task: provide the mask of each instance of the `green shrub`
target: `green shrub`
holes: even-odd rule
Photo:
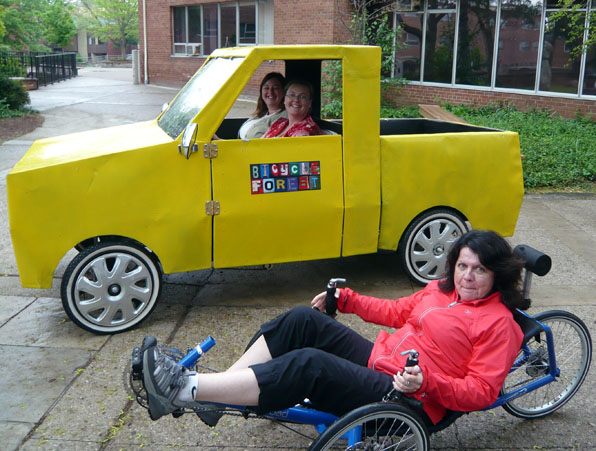
[[[0,74],[0,101],[4,101],[4,104],[8,106],[9,109],[14,110],[20,109],[30,102],[29,94],[18,81],[12,80],[4,74]]]
[[[16,58],[4,57],[0,57],[0,73],[10,77],[21,77],[25,76],[25,70],[20,60]]]
[[[5,118],[12,117],[11,111],[12,112],[4,99],[0,99],[0,118]]]
[[[383,104],[381,108],[380,114],[381,118],[419,118],[421,117],[419,113],[417,105],[411,105],[406,107],[398,108],[393,107]]]

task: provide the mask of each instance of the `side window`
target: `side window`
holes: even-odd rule
[[[262,63],[253,75],[227,114],[216,134],[219,139],[251,139],[262,138],[274,123],[282,118],[287,118],[289,123],[280,129],[271,129],[275,136],[305,136],[309,134],[342,134],[342,60],[270,60]],[[283,84],[288,88],[288,83],[299,82],[290,86],[288,96],[285,95]],[[298,124],[292,129],[293,123],[301,122],[301,118],[295,119],[302,114],[306,123]]]

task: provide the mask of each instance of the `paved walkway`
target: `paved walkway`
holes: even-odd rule
[[[408,294],[416,290],[398,268],[392,255],[377,255],[311,262],[275,265],[272,269],[214,270],[167,276],[159,306],[139,329],[115,336],[97,336],[83,331],[67,320],[59,298],[59,283],[70,253],[56,270],[54,287],[47,290],[21,289],[7,226],[5,176],[30,145],[33,139],[154,118],[177,91],[155,86],[132,85],[131,69],[86,69],[82,70],[79,77],[31,92],[32,105],[46,116],[45,125],[32,133],[0,146],[0,250],[0,442],[4,450],[94,450],[198,448],[205,449],[304,449],[308,440],[264,421],[249,421],[236,417],[224,417],[216,429],[209,429],[190,414],[178,420],[165,418],[155,423],[132,401],[123,377],[130,350],[148,333],[181,348],[212,334],[219,344],[204,358],[205,365],[223,370],[242,352],[245,344],[260,323],[294,305],[303,304],[321,290],[330,276],[345,276],[353,288],[372,295],[394,297]],[[596,337],[596,195],[527,195],[512,244],[527,243],[552,255],[554,268],[545,278],[535,278],[532,313],[553,308],[570,310],[584,319]],[[435,449],[596,449],[595,379],[593,370],[579,393],[566,407],[546,419],[530,422],[511,417],[501,409],[467,416],[431,440]],[[340,319],[373,339],[379,329],[346,315]]]

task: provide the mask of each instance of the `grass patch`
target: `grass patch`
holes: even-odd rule
[[[575,119],[566,119],[553,112],[541,110],[522,112],[509,105],[494,105],[477,108],[466,106],[445,104],[442,107],[472,124],[487,127],[513,131],[519,134],[521,151],[524,156],[523,167],[524,183],[526,190],[534,192],[558,191],[563,192],[596,192],[596,125],[591,117],[579,117]],[[410,116],[417,107],[409,107],[404,110],[382,107],[382,117],[420,117],[420,115]]]

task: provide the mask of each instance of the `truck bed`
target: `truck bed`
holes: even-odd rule
[[[475,132],[493,132],[497,130],[488,128],[452,122],[446,122],[437,120],[410,118],[402,119],[380,119],[380,136],[394,135],[427,134],[452,133]]]

